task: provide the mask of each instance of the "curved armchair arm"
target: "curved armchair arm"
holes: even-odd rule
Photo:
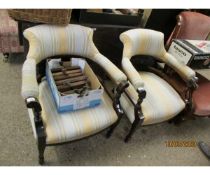
[[[134,113],[135,119],[140,119],[140,120],[143,124],[144,119],[143,112],[142,114],[141,104],[146,96],[146,91],[142,88],[138,88],[137,91],[138,95],[138,99],[137,102],[134,107]]]
[[[128,81],[122,81],[117,87],[115,91],[114,92],[114,97],[113,106],[115,110],[118,115],[119,117],[119,115],[123,115],[124,113],[120,103],[120,98],[123,92],[124,94],[125,90],[129,85]]]
[[[35,137],[37,138],[38,142],[38,144],[46,144],[46,136],[45,129],[43,121],[41,117],[41,106],[39,102],[36,98],[32,97],[29,97],[25,99],[25,101],[27,108],[31,108],[34,116],[33,121],[34,119],[34,121],[35,129],[34,127],[36,134],[35,132],[36,136]]]
[[[129,79],[132,84],[135,88],[137,90],[138,88],[142,88],[144,87],[144,83],[138,72],[134,67],[128,58],[124,57],[122,60],[122,67]]]
[[[29,97],[25,99],[25,101],[27,108],[32,108],[33,109],[38,113],[42,111],[42,109],[40,104],[38,100],[39,99],[37,99],[34,97]]]
[[[34,59],[31,59],[27,58],[23,65],[22,72],[22,88],[21,93],[23,98],[26,99],[29,97],[33,97],[38,98],[39,93],[37,80],[36,75],[36,63]]]
[[[128,58],[124,57],[122,60],[122,65],[123,69],[128,77],[130,81],[134,87],[136,91],[138,94],[138,99],[135,105],[134,106],[134,114],[136,119],[142,119],[143,121],[143,116],[141,110],[141,104],[146,96],[146,92],[144,88],[144,83],[140,75],[136,69],[134,67]]]
[[[34,120],[36,128],[38,127],[36,126],[43,126],[43,122],[40,115],[41,115],[41,113],[42,109],[40,104],[37,98],[31,97],[29,97],[25,99],[25,101],[27,108],[31,108],[33,110],[34,116],[35,117]]]
[[[198,79],[197,79],[195,71],[193,70],[189,67],[184,64],[183,64],[176,59],[175,57],[168,53],[166,53],[163,57],[163,61],[170,67],[179,74],[184,81],[188,83],[188,85],[192,87],[192,85],[195,89],[197,86],[197,84],[196,83]]]
[[[110,77],[116,84],[120,84],[123,81],[127,80],[127,78],[122,71],[121,71],[107,58],[101,54],[99,53],[95,54],[95,55],[92,60],[98,64],[108,73]]]

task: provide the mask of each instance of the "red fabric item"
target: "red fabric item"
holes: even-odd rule
[[[0,10],[0,46],[0,52],[3,53],[24,52],[23,51],[23,46],[20,46],[19,44],[18,29],[17,22],[13,20],[13,19],[9,17],[7,10],[1,9]]]
[[[195,107],[195,109],[194,114],[198,116],[210,116],[210,81],[202,76],[203,75],[198,74],[197,75],[199,79],[198,85],[199,85],[198,89],[196,89],[193,93],[193,100]]]
[[[185,12],[181,12],[177,17],[177,23],[166,44],[167,48],[169,47],[172,41],[172,39],[182,39],[201,40],[206,40],[210,32],[210,17],[207,16],[200,13],[187,11],[183,11]]]

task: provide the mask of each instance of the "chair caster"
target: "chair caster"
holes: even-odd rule
[[[4,57],[3,60],[4,63],[6,63],[10,60],[9,59]]]
[[[44,165],[44,157],[39,157],[39,163],[40,165]]]
[[[9,61],[9,53],[3,53],[3,62],[5,62],[5,63]]]

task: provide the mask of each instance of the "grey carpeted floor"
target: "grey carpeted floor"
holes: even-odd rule
[[[104,137],[105,131],[95,136],[70,144],[54,147],[48,147],[45,153],[46,165],[66,165],[70,166],[75,165],[142,165],[199,165],[210,165],[210,163],[197,147],[193,148],[172,148],[166,147],[165,142],[171,140],[185,141],[192,140],[197,141],[202,140],[208,142],[210,145],[210,119],[203,118],[192,121],[187,121],[180,126],[176,126],[172,124],[165,123],[141,128],[138,129],[129,143],[125,144],[122,139],[128,129],[129,125],[127,119],[123,119],[111,138],[107,139]],[[24,59],[22,55],[14,55],[9,63],[4,63],[0,58],[0,102],[1,106],[0,113],[0,165],[38,165],[37,160],[37,149],[31,126],[24,103],[20,95],[21,81],[21,68]],[[210,77],[210,73],[203,73]]]

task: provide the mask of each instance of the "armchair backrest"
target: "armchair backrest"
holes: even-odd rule
[[[24,32],[24,36],[29,42],[29,50],[27,56],[27,58],[31,58],[36,60],[36,63],[38,63],[43,59],[51,56],[68,54],[70,55],[74,55],[83,56],[91,59],[95,54],[99,52],[95,46],[92,39],[93,37],[93,29],[86,27],[83,26],[70,24],[64,27],[63,26],[59,26],[47,25],[43,24],[45,25],[40,25],[26,29]]]
[[[146,29],[134,29],[125,32],[120,35],[120,40],[123,42],[124,46],[123,53],[123,57],[126,57],[130,59],[132,56],[139,55],[148,55],[153,56],[157,58],[160,58],[164,53],[165,55],[166,51],[164,47],[164,34],[160,32],[152,30]]]
[[[66,26],[61,26],[45,25],[45,24],[29,28],[24,31],[24,36],[29,42],[29,49],[26,60],[24,63],[22,71],[23,72],[22,77],[23,75],[22,86],[22,93],[24,98],[32,96],[37,98],[38,94],[38,86],[36,78],[36,65],[44,59],[48,57],[55,56],[68,55],[72,55],[84,57],[90,59],[94,62],[98,64],[110,77],[114,82],[118,84],[122,81],[126,80],[127,78],[111,61],[100,53],[96,47],[93,41],[93,29],[83,26],[70,24]]]
[[[174,57],[169,53],[166,50],[164,46],[164,34],[160,32],[152,30],[146,29],[133,29],[125,32],[120,35],[120,39],[123,43],[124,47],[123,52],[122,67],[124,71],[128,74],[129,79],[133,79],[132,83],[136,88],[140,86],[142,86],[142,82],[141,82],[137,72],[133,66],[130,61],[131,57],[137,55],[147,55],[152,56],[158,60],[163,62],[165,63],[173,69],[186,81],[190,81],[195,78],[195,72],[191,69],[185,65],[181,63]]]
[[[177,17],[177,23],[169,38],[168,39],[166,44],[167,48],[169,47],[172,41],[172,39],[183,39],[202,40],[206,40],[210,32],[210,17],[207,16],[200,13],[194,12],[184,11],[186,12],[181,12]]]

